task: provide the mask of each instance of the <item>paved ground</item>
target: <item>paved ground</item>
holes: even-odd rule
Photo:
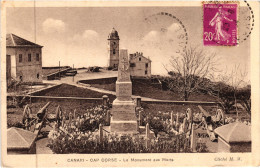
[[[73,77],[74,76],[66,76],[62,78],[60,79],[62,80],[45,80],[42,82],[47,83],[61,83],[74,84],[78,81],[80,80],[97,79],[102,78],[117,77],[117,71],[109,71],[101,69],[101,71],[99,72],[87,72],[87,70],[80,70],[76,71],[79,73],[77,75]]]
[[[216,153],[217,151],[218,143],[216,141],[212,142],[207,136],[207,138],[203,138],[203,140],[205,143],[207,147],[207,150],[211,153]],[[201,128],[203,127],[201,127],[197,129],[196,132],[197,133],[203,134],[207,134],[207,131],[203,129]]]
[[[47,146],[49,142],[49,140],[47,136],[48,132],[49,131],[53,129],[52,127],[51,129],[51,127],[47,125],[47,126],[41,129],[42,130],[40,131],[45,133],[45,135],[40,134],[38,137],[38,140],[36,142],[36,154],[51,154],[53,153],[51,149],[48,147]]]
[[[47,138],[43,138],[36,141],[36,154],[53,154],[52,150],[48,147],[47,147],[49,139]]]

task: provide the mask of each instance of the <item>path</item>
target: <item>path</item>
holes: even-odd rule
[[[215,140],[215,142],[213,142],[207,137],[208,138],[204,138],[207,148],[207,149],[209,152],[210,153],[217,153],[218,144]],[[207,134],[207,131],[203,129],[200,127],[200,128],[196,130],[196,133],[205,134]]]

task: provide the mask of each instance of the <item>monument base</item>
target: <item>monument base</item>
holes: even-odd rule
[[[113,132],[129,132],[138,133],[138,127],[137,118],[135,112],[135,105],[133,101],[122,101],[117,99],[113,101],[112,110],[112,115],[110,125],[110,131]]]
[[[119,135],[130,135],[142,137],[146,137],[146,130],[145,126],[139,126],[137,131],[129,131],[119,132],[115,132],[111,131],[111,126],[104,126],[103,129],[104,130],[103,133],[105,135],[112,134],[110,133],[115,133]],[[152,139],[156,138],[154,132],[150,130],[149,138]]]

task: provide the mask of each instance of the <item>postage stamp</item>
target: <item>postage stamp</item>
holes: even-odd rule
[[[203,39],[204,45],[208,45],[213,46],[223,45],[234,46],[238,44],[237,36],[238,32],[237,22],[238,12],[238,4],[236,3],[222,3],[224,4],[218,3],[219,4],[213,3],[209,3],[211,4],[203,4]]]

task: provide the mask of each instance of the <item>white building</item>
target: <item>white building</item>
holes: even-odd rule
[[[37,83],[42,82],[42,46],[39,45],[24,39],[16,35],[12,34],[7,34],[6,37],[6,64],[7,82],[9,83],[11,79],[12,78],[18,81],[25,82],[33,82]]]
[[[130,72],[131,76],[146,77],[150,77],[151,75],[151,61],[150,59],[143,56],[143,53],[135,52],[137,53],[131,54],[130,55],[129,61],[130,63]]]

